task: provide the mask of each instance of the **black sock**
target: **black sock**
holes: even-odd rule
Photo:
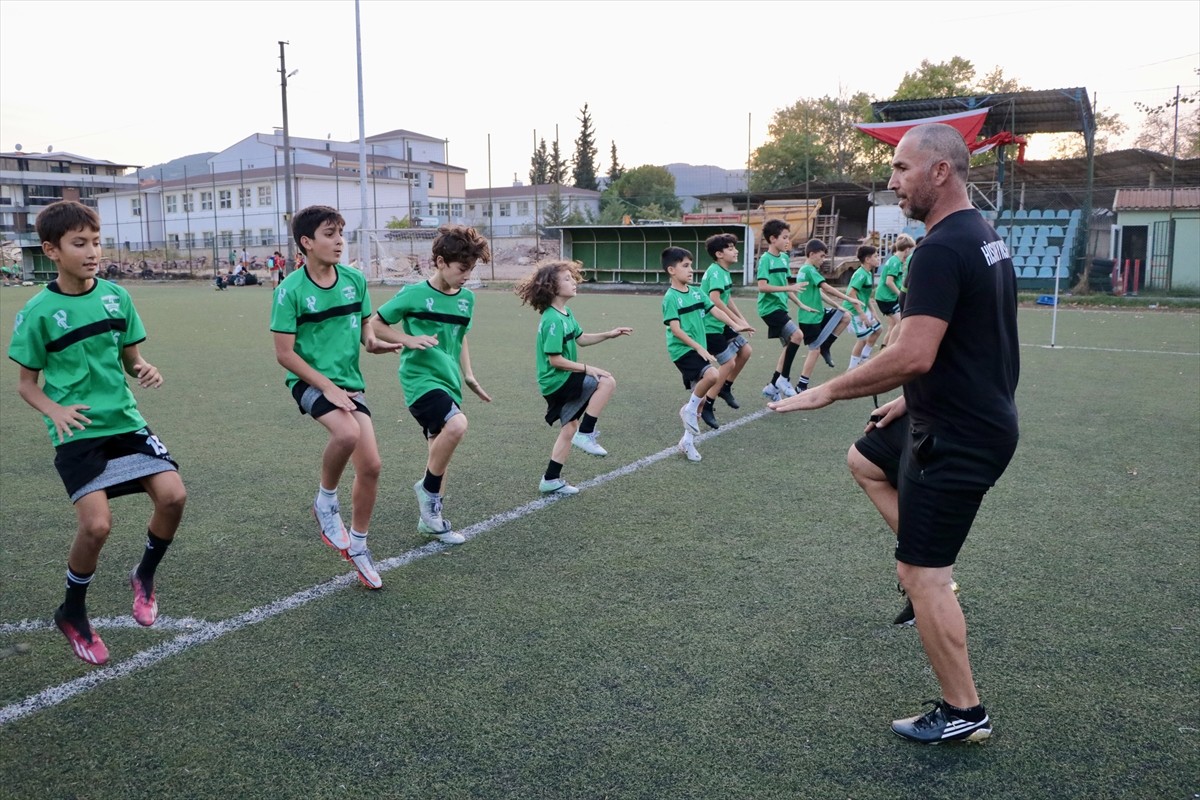
[[[443,475],[434,475],[427,469],[424,479],[423,484],[425,491],[430,494],[440,494]]]
[[[981,722],[987,714],[982,703],[971,708],[959,708],[948,703],[944,703],[951,713],[960,718],[972,722]]]
[[[801,375],[797,382],[797,387],[801,386],[806,387],[809,385],[809,377]]]
[[[63,607],[65,615],[70,618],[77,619],[86,617],[86,592],[95,573],[75,573],[68,564],[66,583],[66,592]]]
[[[835,334],[828,337],[828,338],[822,346],[824,350],[828,351],[837,339],[838,338]]]
[[[578,432],[584,434],[589,434],[594,432],[598,419],[595,417],[590,415],[585,412],[581,420],[579,427]]]
[[[705,408],[709,409],[713,409],[715,406],[715,400],[710,398],[706,397],[703,402]]]
[[[771,385],[774,385],[781,376],[781,372],[776,371],[773,374],[771,381]]]
[[[800,346],[790,341],[786,346],[782,371],[782,375],[789,378],[792,366]]]
[[[544,477],[547,480],[557,480],[561,475],[561,471],[564,465],[551,459],[548,464]]]
[[[734,382],[726,380],[723,385],[722,391],[725,392],[731,391]]]
[[[148,530],[146,546],[142,559],[137,569],[137,575],[146,585],[148,589],[152,587],[156,569],[172,540],[161,539]]]

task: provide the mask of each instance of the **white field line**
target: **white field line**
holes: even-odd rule
[[[196,628],[117,663],[94,670],[78,678],[44,690],[0,709],[0,727],[50,708],[108,682],[124,677],[223,636],[265,621],[358,583],[355,573],[349,572],[325,582],[219,622],[205,622],[197,620],[174,620],[173,624],[181,629],[184,622],[196,624]],[[552,495],[535,500],[472,525],[459,531],[468,540],[568,498]],[[676,445],[579,484],[580,488],[591,488],[638,471],[679,453]],[[377,570],[382,573],[454,547],[438,542],[430,543],[377,563]],[[696,441],[702,442],[773,413],[765,408],[722,424],[721,429],[696,436]],[[52,627],[47,623],[26,621],[5,624],[0,633],[36,631]]]
[[[1057,344],[1052,347],[1048,344],[1021,343],[1022,347],[1060,350],[1078,350],[1104,352],[1149,355],[1168,355],[1177,356],[1200,357],[1200,352],[1188,352],[1108,348]]]
[[[211,624],[207,621],[188,617],[176,618],[163,615],[158,617],[153,627],[155,631],[188,631]],[[0,623],[0,635],[56,630],[56,626],[52,620],[33,619],[12,623]],[[96,618],[89,621],[95,629],[136,628],[142,627],[130,616]]]

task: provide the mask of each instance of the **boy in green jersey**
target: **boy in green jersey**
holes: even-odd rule
[[[882,266],[874,296],[881,315],[888,319],[888,330],[883,336],[883,341],[879,348],[886,347],[892,330],[900,323],[900,306],[899,297],[902,290],[902,277],[905,265],[915,246],[913,238],[906,234],[900,234],[892,246],[893,253]]]
[[[467,432],[468,421],[461,409],[464,382],[484,403],[492,400],[473,375],[466,336],[471,326],[475,295],[465,287],[478,260],[488,261],[491,256],[488,241],[469,226],[444,225],[439,230],[432,247],[436,271],[429,280],[402,288],[393,298],[380,307],[370,322],[378,338],[404,343],[399,370],[400,385],[410,412],[421,426],[429,447],[425,477],[413,486],[419,505],[418,531],[450,545],[466,541],[442,515],[443,480],[452,455]],[[390,326],[402,325],[403,339]]]
[[[577,294],[577,284],[581,281],[580,263],[571,261],[554,261],[543,265],[517,285],[515,291],[524,304],[528,304],[541,314],[538,328],[535,357],[539,387],[547,405],[545,420],[550,425],[560,421],[561,430],[552,449],[551,458],[538,488],[544,494],[576,495],[579,490],[560,476],[573,444],[591,455],[604,456],[608,453],[598,442],[598,418],[615,390],[615,378],[604,369],[578,361],[577,349],[632,333],[633,328],[621,326],[602,333],[585,333],[566,303]]]
[[[720,368],[719,380],[708,391],[701,410],[701,419],[711,428],[719,428],[714,412],[715,399],[720,396],[730,408],[738,409],[739,405],[731,392],[733,384],[752,354],[752,349],[746,339],[712,314],[705,316],[706,347],[711,354],[717,357]],[[716,307],[746,327],[751,327],[732,299],[732,279],[729,269],[738,261],[737,237],[731,234],[716,234],[705,241],[706,250],[714,262],[705,272],[701,284],[701,290]]]
[[[717,357],[706,349],[705,316],[710,313],[739,333],[753,333],[752,328],[718,308],[696,287],[690,286],[693,275],[693,259],[690,252],[681,247],[669,247],[663,250],[661,258],[663,267],[672,281],[661,303],[668,354],[680,372],[685,387],[691,391],[688,402],[680,409],[679,414],[684,426],[684,433],[678,445],[680,451],[691,461],[701,461],[701,456],[694,444],[694,436],[699,433],[698,414],[706,393],[715,386],[719,376]]]
[[[811,239],[806,243],[805,250],[806,259],[797,272],[797,283],[806,285],[799,297],[800,301],[815,308],[798,313],[797,320],[805,344],[809,347],[796,388],[797,392],[806,390],[818,355],[822,356],[830,367],[835,366],[829,349],[850,320],[836,304],[838,300],[849,302],[857,315],[863,315],[866,309],[860,300],[850,296],[831,286],[820,272],[820,268],[828,254],[828,249],[821,240]],[[822,310],[822,302],[833,306]]]
[[[335,208],[319,205],[304,208],[293,219],[293,236],[307,257],[306,265],[288,275],[274,291],[270,322],[277,362],[287,371],[285,381],[302,415],[307,414],[326,428],[330,436],[322,457],[319,486],[312,508],[322,540],[354,565],[360,581],[371,590],[383,586],[367,545],[368,528],[377,496],[381,462],[359,362],[360,343],[371,353],[397,352],[402,345],[378,340],[364,322],[372,313],[365,279],[360,271],[340,264],[345,220]],[[347,532],[340,513],[337,489],[347,464],[353,463],[351,529]]]
[[[58,201],[42,209],[35,222],[44,252],[57,265],[58,277],[30,299],[15,320],[8,356],[19,365],[18,394],[43,416],[55,453],[55,465],[76,511],[77,530],[68,555],[66,594],[53,619],[79,659],[92,664],[104,664],[109,651],[88,620],[85,596],[98,564],[98,556],[112,529],[111,498],[145,491],[153,503],[142,561],[128,576],[133,593],[133,617],[141,626],[153,625],[157,616],[154,574],[180,523],[187,494],[168,449],[149,428],[125,379],[128,374],[143,388],[158,388],[164,382],[159,370],[142,358],[138,346],[147,336],[127,290],[96,276],[101,260],[100,221],[95,211],[77,201]]]
[[[798,326],[788,314],[788,299],[797,304],[799,312],[819,312],[798,300],[798,293],[806,287],[792,279],[790,268],[791,227],[782,219],[770,219],[763,224],[762,233],[768,249],[760,256],[756,275],[758,291],[757,310],[768,329],[768,338],[778,338],[783,348],[770,381],[762,390],[763,397],[774,401],[795,395],[790,379],[791,368],[803,338]]]
[[[870,357],[873,347],[880,335],[881,325],[874,317],[870,309],[870,299],[874,276],[874,271],[881,265],[878,249],[870,245],[862,245],[857,250],[856,255],[860,263],[849,281],[848,292],[862,303],[864,310],[861,315],[855,314],[855,309],[848,300],[843,303],[843,309],[850,318],[850,327],[856,338],[856,342],[853,348],[848,369],[853,369]]]

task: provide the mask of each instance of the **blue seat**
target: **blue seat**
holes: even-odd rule
[[[1046,246],[1035,245],[1032,249],[1031,255],[1036,256],[1043,256],[1047,254]]]
[[[1032,255],[1031,247],[1026,247],[1018,246],[1016,249],[1016,253],[1018,256],[1025,257]]]
[[[1029,218],[1028,212],[1024,209],[1017,209],[1014,214],[1014,220],[1025,220]]]
[[[1018,269],[1018,277],[1020,277],[1019,270],[1025,266],[1025,255],[1014,255],[1012,259],[1014,267]]]
[[[1069,279],[1069,268],[1065,265],[1061,265],[1058,269],[1057,277],[1060,279]]]
[[[1014,264],[1014,274],[1016,278],[1022,278],[1022,267],[1018,266]]]
[[[1035,237],[1033,246],[1038,247],[1045,247],[1049,245],[1048,236],[1040,235]]]
[[[1037,268],[1030,266],[1025,266],[1022,272],[1022,278],[1037,278]]]
[[[1038,278],[1053,278],[1053,269],[1049,267],[1043,267],[1039,269],[1038,268],[1036,276]]]
[[[1047,235],[1052,238],[1062,238],[1065,234],[1064,229],[1060,226],[1050,226],[1047,231]]]
[[[1069,218],[1072,220],[1076,220],[1080,219],[1081,213],[1081,209],[1073,209],[1070,213]]]
[[[1058,209],[1055,213],[1055,218],[1059,220],[1065,220],[1069,219],[1070,215],[1069,211],[1065,209]]]
[[[1002,225],[996,228],[997,235],[998,235],[1002,238],[1006,238],[1008,234],[1009,228],[1006,226]]]
[[[1012,219],[1012,209],[1003,209],[1000,213],[997,220],[1004,221],[1008,221]]]
[[[1041,266],[1046,267],[1054,268],[1057,264],[1058,260],[1056,256],[1044,255],[1041,259]]]
[[[1042,219],[1042,211],[1039,209],[1030,209],[1028,212],[1028,219],[1033,220],[1038,220]]]
[[[1061,255],[1061,251],[1059,247],[1055,245],[1049,245],[1046,249],[1046,255],[1057,256]]]

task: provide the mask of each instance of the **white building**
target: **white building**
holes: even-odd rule
[[[169,258],[206,257],[224,261],[229,250],[246,248],[250,254],[266,258],[274,249],[287,250],[286,184],[282,132],[254,134],[208,158],[208,172],[162,181],[143,171],[140,185],[113,192],[101,199],[102,237],[106,251],[137,251],[167,249]],[[367,207],[361,203],[359,143],[291,137],[293,212],[313,204],[333,205],[346,218],[348,238],[354,240],[361,226],[371,231],[384,230],[392,219],[430,226],[463,219],[466,169],[444,163],[445,141],[406,130],[397,130],[367,138]]]
[[[489,236],[510,236],[533,235],[535,223],[547,227],[547,209],[557,201],[564,218],[571,217],[572,224],[594,222],[599,216],[601,192],[562,185],[523,186],[519,184],[514,186],[466,190],[465,218],[468,223],[487,232]]]

